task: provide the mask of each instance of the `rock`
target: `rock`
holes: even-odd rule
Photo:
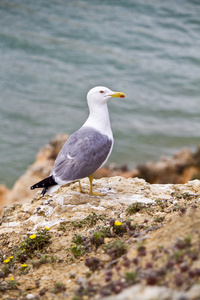
[[[11,213],[14,209],[15,208],[11,207],[4,206],[2,214],[2,218],[4,218],[10,215]]]
[[[27,294],[26,297],[28,299],[34,299],[36,297],[32,294]]]
[[[137,166],[138,173],[137,177],[143,178],[147,181],[151,183],[185,183],[190,180],[197,178],[198,180],[200,177],[200,145],[193,154],[188,148],[185,148],[170,158],[162,157],[161,160],[155,163],[149,162]]]
[[[10,192],[8,188],[4,185],[0,185],[0,211],[1,213],[1,208],[7,204],[7,200],[9,192]]]
[[[200,285],[198,284],[194,285],[186,294],[186,297],[188,297],[188,299],[193,300],[199,300],[200,298]]]
[[[100,256],[100,260],[103,262],[108,262],[110,259],[109,255],[105,254],[104,254]]]
[[[186,296],[186,293],[171,290],[171,289],[164,287],[158,287],[160,286],[152,287],[148,286],[144,287],[144,286],[138,284],[138,285],[133,286],[124,290],[123,292],[118,295],[113,296],[104,298],[101,299],[110,300],[132,300],[134,294],[134,300],[158,300],[156,299],[163,300],[178,300],[182,298],[180,297]],[[186,299],[188,298],[183,298]]]
[[[11,277],[16,278],[20,288],[15,290],[7,289],[4,293],[8,298],[12,296],[18,299],[20,295],[30,293],[36,297],[45,295],[46,299],[53,297],[60,299],[65,298],[65,291],[69,300],[81,294],[83,299],[102,299],[106,295],[111,297],[106,299],[133,299],[151,300],[186,299],[198,300],[199,291],[200,259],[199,253],[200,237],[200,181],[196,180],[183,184],[149,184],[144,179],[134,178],[125,179],[119,176],[94,180],[94,190],[105,190],[107,195],[100,197],[90,196],[86,194],[81,194],[76,191],[77,184],[66,186],[60,189],[51,197],[40,198],[39,194],[26,204],[15,204],[10,207],[5,206],[0,227],[0,247],[2,276],[1,281],[8,285],[8,274],[3,274],[6,270],[4,260],[8,257],[13,256],[15,268],[12,268]],[[30,235],[38,235],[38,230],[47,232],[50,236],[50,241],[43,249],[33,248],[31,254],[26,252],[31,242]],[[98,263],[96,267],[88,269],[86,262],[92,258]],[[21,265],[24,258],[27,265],[26,272],[22,272]],[[188,270],[180,274],[180,269],[184,267],[183,261],[187,262]],[[88,186],[88,179],[82,179],[83,186]],[[122,225],[116,225],[112,220],[120,221]],[[154,274],[153,281],[149,279],[150,274]],[[101,234],[108,234],[103,239]],[[25,239],[26,247],[22,248]],[[105,207],[105,202],[109,204]]]

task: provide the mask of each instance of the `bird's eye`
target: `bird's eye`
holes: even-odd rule
[[[100,93],[104,93],[105,92],[101,90]]]

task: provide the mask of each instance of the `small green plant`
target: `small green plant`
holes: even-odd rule
[[[83,241],[83,239],[81,235],[77,234],[78,235],[74,235],[73,239],[72,237],[72,242],[77,245],[82,245]]]
[[[129,208],[126,209],[126,213],[129,215],[133,214],[140,211],[145,207],[143,203],[139,202],[135,202],[137,203],[133,203],[127,207]]]
[[[113,227],[113,233],[117,235],[122,235],[122,234],[127,232],[127,228],[125,224],[124,226],[121,222],[117,221],[115,221]]]
[[[180,249],[184,249],[190,247],[191,245],[191,236],[187,236],[183,239],[177,239],[175,244],[176,248]]]
[[[39,259],[35,260],[34,260],[31,262],[33,266],[33,267],[38,268],[43,264],[46,264],[52,262],[52,260],[50,256],[45,254],[46,255],[42,255]]]
[[[115,241],[114,241],[108,244],[104,245],[104,248],[103,248],[106,253],[111,256],[112,259],[114,259],[118,258],[126,253],[127,253],[127,248],[126,244],[119,240]]]
[[[105,237],[109,237],[111,236],[110,229],[109,227],[99,227],[97,231],[93,232],[93,233],[90,239],[91,244],[95,245],[96,249],[101,245],[104,244],[104,239]]]
[[[73,296],[72,300],[81,300],[81,296]]]
[[[65,284],[64,284],[60,282],[56,282],[58,283],[54,283],[54,289],[51,291],[56,294],[66,291],[66,289]]]
[[[137,251],[139,256],[145,256],[146,254],[146,247],[142,244],[138,246]]]
[[[191,240],[192,240],[191,236],[186,236],[184,240],[187,246],[190,247],[191,245]]]
[[[13,272],[12,271],[9,265],[7,263],[5,266],[4,264],[1,268],[1,270],[5,276],[9,276],[7,275]]]
[[[156,205],[161,206],[162,208],[163,205],[163,201],[160,199],[156,199],[155,201]]]
[[[18,289],[18,284],[19,284],[13,277],[8,280],[7,281],[7,289],[13,290],[14,289]]]
[[[190,196],[195,196],[188,193],[190,192],[185,192],[183,193],[182,194],[182,198],[185,199],[192,197]]]
[[[37,234],[34,234],[27,237],[24,241],[25,250],[27,251],[31,251],[40,250],[44,248],[44,247],[50,243],[51,236],[48,231],[47,231],[44,229],[40,231],[39,230]]]
[[[158,217],[160,216],[158,216],[154,218],[154,222],[158,223],[162,223],[165,219],[165,217],[163,216]]]
[[[135,282],[136,278],[136,273],[134,272],[126,272],[125,275],[125,277],[129,284],[130,282],[131,284]]]
[[[30,268],[27,264],[22,264],[20,267],[19,271],[21,272],[18,274],[23,274],[23,275],[27,274]]]
[[[68,247],[68,251],[72,253],[74,256],[75,257],[77,258],[81,256],[85,253],[85,246],[83,246],[83,244],[84,238],[80,235],[77,234],[72,238],[72,242],[75,244],[73,245],[69,248]]]
[[[14,262],[15,264],[14,258],[15,257],[11,256],[9,257],[5,259],[4,258],[3,265],[1,268],[2,273],[3,272],[5,276],[8,276],[8,274],[12,273],[12,272],[14,268]]]
[[[157,199],[156,201],[155,199],[155,204],[159,206],[161,209],[161,211],[165,211],[163,210],[169,206],[169,205],[168,201],[163,200],[159,199]]]
[[[60,223],[60,224],[57,229],[57,230],[65,232],[67,228],[67,224],[65,223]]]
[[[27,260],[28,257],[32,257],[34,252],[40,250],[41,250],[45,247],[50,244],[51,240],[51,234],[47,231],[50,229],[46,227],[46,229],[43,229],[37,232],[37,234],[28,235],[23,241],[20,246],[16,249],[15,250],[15,255],[17,260],[23,263]]]
[[[77,258],[81,256],[85,253],[85,247],[81,245],[75,245],[71,246],[68,250],[70,252],[74,255],[75,258]]]
[[[85,274],[86,278],[90,278],[92,274],[90,271],[87,271]]]
[[[99,220],[103,221],[105,219],[103,215],[97,214],[93,212],[91,213],[93,214],[90,214],[85,218],[84,219],[79,221],[75,221],[71,222],[72,227],[76,228],[80,228],[85,226],[87,227],[91,227],[95,225],[98,221]]]
[[[90,239],[90,241],[94,246],[95,244],[96,250],[100,245],[104,244],[104,240],[105,236],[103,233],[104,232],[98,231],[96,231],[96,233],[95,231]]]
[[[184,260],[185,250],[179,250],[174,253],[174,258],[177,263],[180,263]]]

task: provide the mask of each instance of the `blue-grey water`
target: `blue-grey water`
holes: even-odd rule
[[[97,85],[104,85],[114,90],[127,93],[127,99],[117,99],[110,101],[109,106],[113,131],[115,139],[115,146],[109,162],[115,162],[121,165],[126,163],[131,167],[149,160],[157,161],[163,155],[171,156],[187,145],[193,151],[199,143],[200,123],[200,0],[195,0],[111,0],[42,0],[30,1],[20,0],[0,0],[0,7],[0,171],[0,182],[10,187],[34,160],[39,148],[45,144],[57,133],[62,132],[71,133],[80,127],[87,117],[88,113],[86,95],[89,89]]]

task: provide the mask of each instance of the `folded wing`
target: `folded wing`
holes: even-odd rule
[[[107,136],[92,128],[88,127],[83,127],[71,135],[64,145],[59,154],[56,160],[51,173],[58,184],[61,184],[74,181],[91,175],[105,163],[112,149],[113,141]]]

